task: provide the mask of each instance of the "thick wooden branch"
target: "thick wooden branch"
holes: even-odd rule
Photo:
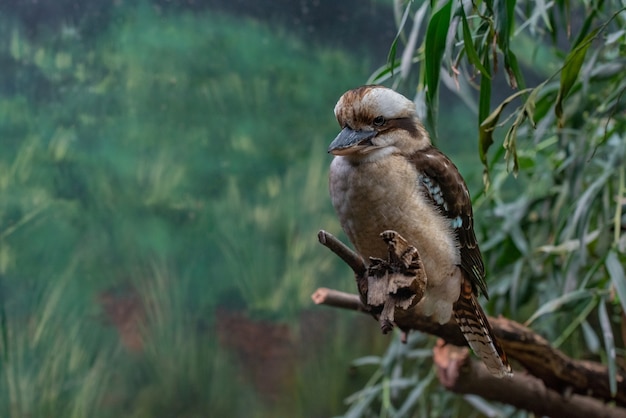
[[[622,369],[617,372],[617,392],[615,396],[610,394],[608,367],[598,363],[573,359],[553,347],[542,337],[523,325],[503,317],[489,317],[490,323],[496,336],[510,359],[514,360],[530,374],[541,380],[546,387],[555,391],[551,396],[563,397],[563,402],[569,402],[572,393],[595,398],[605,401],[612,401],[621,406],[626,407],[626,374]],[[442,325],[415,314],[413,310],[407,310],[401,315],[396,315],[395,324],[404,331],[416,330],[438,336],[448,343],[458,346],[467,346],[466,341],[454,319]],[[362,296],[340,292],[329,289],[318,289],[313,296],[315,303],[351,309],[376,315],[372,308],[363,303]],[[339,241],[329,233],[324,233],[326,243]],[[354,254],[344,256],[348,259],[359,256]],[[624,413],[625,411],[618,408],[617,412]],[[474,384],[476,391],[480,385]],[[504,384],[502,379],[498,379],[499,383]],[[497,399],[503,402],[508,402],[503,399]]]
[[[454,393],[479,395],[485,399],[506,403],[530,411],[539,416],[578,418],[603,417],[610,418],[624,418],[626,414],[626,409],[606,404],[599,400],[576,394],[565,396],[547,388],[541,380],[531,375],[517,372],[512,378],[500,379],[492,376],[481,362],[471,357],[469,349],[448,344],[440,339],[434,348],[434,361],[439,379],[443,386]]]

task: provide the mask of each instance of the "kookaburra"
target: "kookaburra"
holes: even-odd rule
[[[427,282],[424,297],[415,307],[420,315],[428,316],[442,324],[448,322],[453,314],[471,348],[484,362],[492,374],[500,377],[511,375],[511,368],[502,349],[493,334],[486,316],[477,300],[479,290],[487,297],[484,266],[473,228],[473,213],[468,189],[458,170],[448,157],[432,145],[428,134],[418,118],[414,103],[397,92],[381,86],[363,86],[347,92],[340,98],[333,111],[342,130],[330,145],[327,151],[335,156],[330,166],[330,195],[342,227],[359,254],[369,264],[370,257],[386,258],[389,250],[379,235],[386,230],[394,230],[418,250],[426,272]]]

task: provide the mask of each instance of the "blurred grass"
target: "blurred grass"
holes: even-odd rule
[[[321,314],[319,319],[305,321],[310,292],[321,284],[349,288],[348,274],[315,240],[317,229],[338,229],[327,198],[325,147],[336,131],[331,110],[337,97],[367,73],[367,61],[339,51],[311,47],[290,35],[252,21],[241,21],[207,11],[201,14],[162,14],[146,5],[119,7],[108,30],[93,42],[82,42],[80,34],[69,29],[52,37],[30,38],[19,24],[3,16],[1,23],[0,59],[12,64],[2,79],[0,134],[0,288],[6,321],[3,327],[7,337],[0,366],[0,415],[15,417],[106,417],[110,416],[159,417],[241,416],[296,416],[333,415],[342,410],[341,400],[359,385],[348,369],[350,359],[382,344],[370,342],[368,333],[351,335],[353,318]],[[293,356],[299,340],[309,340],[308,357],[297,358],[292,384],[279,396],[293,400],[282,404],[263,399],[235,349],[224,349],[225,341],[246,345],[245,335],[222,331],[214,316],[217,309],[241,310],[252,329],[287,324],[288,353]],[[309,327],[319,331],[305,338]]]

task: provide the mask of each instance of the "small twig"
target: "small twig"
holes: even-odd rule
[[[363,276],[366,272],[366,266],[362,258],[331,234],[321,229],[318,233],[318,239],[320,243],[328,248],[345,262],[354,272],[356,276]]]
[[[318,288],[311,297],[315,304],[340,308],[365,312],[369,312],[369,308],[361,302],[359,295],[338,291],[333,289],[323,288]]]

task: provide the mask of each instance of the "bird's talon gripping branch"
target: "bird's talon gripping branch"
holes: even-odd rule
[[[363,278],[366,285],[359,287],[362,299],[378,316],[382,332],[385,334],[392,330],[395,314],[413,308],[423,297],[426,286],[426,275],[417,250],[409,244],[404,238],[394,231],[386,231],[380,236],[388,245],[389,256],[387,260],[376,258],[370,258],[370,263]]]

